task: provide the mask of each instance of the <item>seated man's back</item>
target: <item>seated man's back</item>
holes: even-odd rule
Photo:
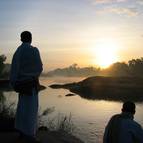
[[[110,120],[105,130],[104,136],[103,143],[143,143],[143,131],[141,127],[138,123],[133,120],[134,112],[135,114],[135,108],[133,112],[124,112],[124,109],[122,109],[122,113],[120,114],[114,115]]]

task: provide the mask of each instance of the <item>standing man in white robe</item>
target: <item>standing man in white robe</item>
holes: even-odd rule
[[[42,66],[42,62],[40,57],[39,50],[31,45],[32,39],[32,35],[29,31],[25,31],[21,33],[21,38],[22,44],[19,46],[14,54],[12,61],[10,78],[11,84],[14,88],[17,83],[18,82],[22,82],[27,80],[36,79],[37,82],[41,73],[43,69]],[[37,86],[38,82],[36,83],[35,83],[30,92],[25,93],[19,92],[19,96],[16,114],[15,123],[15,128],[21,133],[22,137],[26,138],[26,142],[32,143],[36,143],[37,142],[35,137],[37,128],[38,105],[38,91]]]

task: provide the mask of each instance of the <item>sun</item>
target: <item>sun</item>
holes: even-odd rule
[[[94,60],[94,64],[95,62],[99,67],[103,68],[107,68],[108,67],[115,62],[117,62],[118,58],[117,53],[118,47],[119,49],[119,44],[112,40],[104,40],[104,41],[96,43],[95,48],[93,48],[92,53],[93,51],[92,55],[93,53],[95,58]]]

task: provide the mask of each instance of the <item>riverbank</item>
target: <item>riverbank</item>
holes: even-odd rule
[[[69,134],[63,133],[56,131],[44,131],[40,130],[42,131],[39,130],[37,133],[37,139],[42,143],[84,143],[84,142],[74,136]],[[18,139],[19,138],[19,134],[16,132],[0,132],[0,142],[3,143],[25,143],[27,142],[23,142]]]
[[[64,127],[59,130],[60,129],[56,130],[48,129],[48,128],[44,126],[40,126],[38,130],[36,136],[37,140],[38,140],[42,143],[85,143],[76,137],[72,135],[72,133],[67,132],[69,131],[64,130]],[[20,134],[14,129],[14,121],[15,119],[11,117],[6,116],[4,117],[1,116],[0,119],[0,142],[3,143],[27,143],[25,142],[19,138]],[[63,125],[63,122],[62,123]]]

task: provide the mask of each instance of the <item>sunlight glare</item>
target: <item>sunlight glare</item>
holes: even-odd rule
[[[94,54],[95,59],[94,62],[95,63],[102,68],[106,68],[110,66],[110,65],[118,60],[117,51],[119,47],[119,43],[118,45],[115,41],[111,40],[105,40],[101,42],[99,42],[96,44],[95,45],[92,51]]]

